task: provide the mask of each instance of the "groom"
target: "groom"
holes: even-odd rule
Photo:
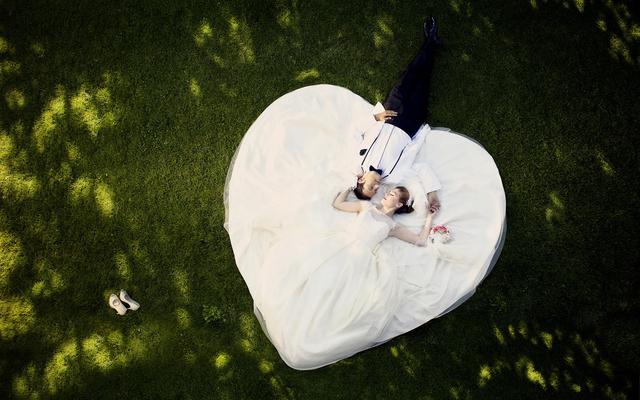
[[[430,77],[433,65],[433,56],[436,45],[440,42],[437,35],[438,29],[436,21],[433,17],[423,23],[425,39],[418,52],[384,100],[384,107],[378,102],[372,112],[375,120],[371,119],[371,113],[356,124],[363,134],[354,170],[358,177],[354,193],[359,199],[367,200],[375,195],[381,183],[400,183],[408,169],[412,168],[420,175],[431,210],[436,211],[441,206],[436,192],[441,186],[433,171],[424,163],[412,165],[428,129],[421,129],[426,119]]]

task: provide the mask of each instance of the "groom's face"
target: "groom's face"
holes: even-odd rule
[[[381,177],[377,172],[373,171],[369,171],[360,178],[363,184],[362,193],[369,197],[373,197],[377,192],[380,186]]]

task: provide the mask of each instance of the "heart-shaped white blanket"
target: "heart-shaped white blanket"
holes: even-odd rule
[[[475,141],[445,129],[427,129],[424,143],[414,162],[428,162],[443,186],[438,195],[443,206],[433,222],[451,228],[455,239],[445,244],[417,247],[394,238],[387,238],[371,251],[364,249],[350,233],[359,216],[338,211],[331,206],[334,197],[351,179],[348,166],[358,146],[350,120],[372,108],[363,98],[344,88],[331,85],[314,85],[295,90],[274,101],[256,120],[245,135],[231,163],[225,189],[226,222],[237,265],[254,300],[254,311],[263,329],[286,363],[294,369],[316,369],[387,341],[451,310],[468,298],[495,264],[505,235],[505,195],[498,170],[491,156]],[[417,200],[414,213],[394,217],[395,221],[418,231],[424,222],[426,211]],[[426,198],[418,178],[409,174],[404,184],[416,199]]]

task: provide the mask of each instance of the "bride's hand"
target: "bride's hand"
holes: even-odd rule
[[[434,205],[427,202],[425,202],[425,203],[427,210],[427,217],[434,217],[437,212],[438,212],[439,208]]]

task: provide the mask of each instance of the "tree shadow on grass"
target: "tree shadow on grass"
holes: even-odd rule
[[[270,373],[275,354],[255,355],[255,336],[237,338],[237,330],[249,332],[247,316],[234,311],[248,308],[249,299],[235,296],[229,287],[243,288],[222,225],[223,212],[220,195],[229,158],[256,110],[273,100],[273,96],[246,101],[256,82],[263,82],[269,71],[260,68],[259,40],[247,23],[253,16],[233,7],[184,9],[134,5],[126,11],[105,3],[80,6],[72,14],[69,8],[25,7],[16,3],[5,3],[12,20],[2,23],[2,89],[8,108],[2,110],[0,143],[2,174],[0,223],[2,232],[2,362],[3,392],[19,397],[68,396],[93,391],[92,380],[111,383],[128,370],[147,377],[156,366],[169,366],[173,380],[159,384],[164,375],[147,383],[148,393],[198,393],[205,388],[190,389],[176,381],[184,370],[197,377],[193,365],[224,370],[230,358],[241,364],[251,360],[250,369],[260,376]],[[143,304],[141,310],[119,319],[106,305],[107,296],[122,287]],[[228,316],[228,323],[214,332],[203,324],[202,310],[205,305],[219,306]],[[291,66],[282,89],[274,90],[268,80],[262,87],[265,93],[282,93],[299,84],[289,79],[301,74],[297,66]],[[226,374],[220,380],[234,390],[241,387],[242,373]],[[277,376],[266,381],[274,394],[284,389]],[[300,44],[278,41],[281,52]],[[292,29],[283,18],[279,29]],[[178,30],[169,22],[180,21]]]
[[[194,319],[199,321],[202,303],[217,303],[225,286],[218,283],[210,286],[207,294],[195,298],[198,280],[210,263],[229,264],[233,262],[220,226],[220,206],[215,216],[194,218],[183,205],[189,202],[202,209],[218,194],[208,178],[221,175],[219,168],[204,168],[189,180],[189,161],[201,165],[220,155],[219,147],[207,156],[194,152],[191,142],[183,145],[175,155],[166,146],[189,138],[187,115],[170,124],[176,102],[157,102],[159,92],[166,97],[164,88],[138,78],[153,68],[139,66],[158,57],[153,37],[121,38],[142,31],[135,14],[127,17],[110,8],[94,10],[79,9],[81,23],[74,28],[52,25],[47,16],[26,9],[14,9],[13,21],[2,25],[2,87],[8,108],[3,107],[0,138],[1,175],[0,220],[2,247],[2,323],[0,331],[3,343],[2,360],[3,391],[21,397],[62,393],[81,388],[85,378],[144,361],[159,350],[161,359],[171,360],[173,344],[203,328],[191,328]],[[105,304],[109,293],[123,286],[144,305],[140,311],[119,320]],[[23,28],[40,19],[61,37],[33,34]],[[181,77],[160,75],[169,89],[183,84]],[[205,276],[203,287],[225,272],[222,268]],[[106,22],[114,22],[124,29],[117,34],[105,28]],[[54,22],[64,21],[66,9],[55,9]],[[197,193],[185,199],[180,198],[188,187]],[[190,99],[187,84],[178,99]],[[128,52],[122,50],[128,39],[135,46]],[[172,136],[178,126],[187,138]],[[213,338],[208,341],[217,347],[223,346]],[[174,37],[178,44],[188,39]],[[176,162],[186,157],[186,166]],[[230,298],[229,307],[239,300]]]
[[[611,361],[603,356],[593,337],[552,325],[521,321],[500,325],[487,321],[485,317],[463,310],[457,315],[431,322],[429,328],[403,336],[378,356],[389,360],[398,375],[385,380],[380,386],[387,385],[400,398],[449,398],[462,399],[485,398],[625,398],[636,390],[634,379],[620,374]]]
[[[286,366],[261,332],[251,312],[251,299],[236,268],[222,224],[224,214],[221,197],[226,169],[235,148],[253,119],[278,96],[305,84],[332,83],[347,87],[371,101],[380,100],[419,43],[421,7],[388,3],[386,10],[358,3],[311,5],[291,1],[260,4],[196,4],[189,8],[136,4],[125,10],[106,2],[77,8],[4,4],[12,20],[0,23],[0,84],[5,105],[0,112],[1,354],[2,393],[8,397],[109,397],[130,392],[138,397],[318,397],[332,391],[337,396],[435,398],[501,397],[507,391],[531,397],[621,397],[636,393],[637,337],[637,254],[632,243],[637,234],[636,194],[638,103],[632,101],[639,85],[632,61],[637,54],[632,18],[624,19],[626,31],[616,31],[606,7],[587,3],[583,11],[552,2],[537,2],[537,8],[453,1],[436,5],[447,47],[439,54],[433,80],[432,123],[473,135],[485,145],[501,169],[509,204],[509,239],[501,260],[476,295],[456,311],[386,344],[317,371],[297,372]],[[119,319],[104,303],[109,293],[124,286],[144,307]],[[204,322],[203,305],[221,308],[228,320],[212,328]],[[626,40],[626,50],[612,52],[608,32]],[[612,31],[601,31],[600,13]]]

